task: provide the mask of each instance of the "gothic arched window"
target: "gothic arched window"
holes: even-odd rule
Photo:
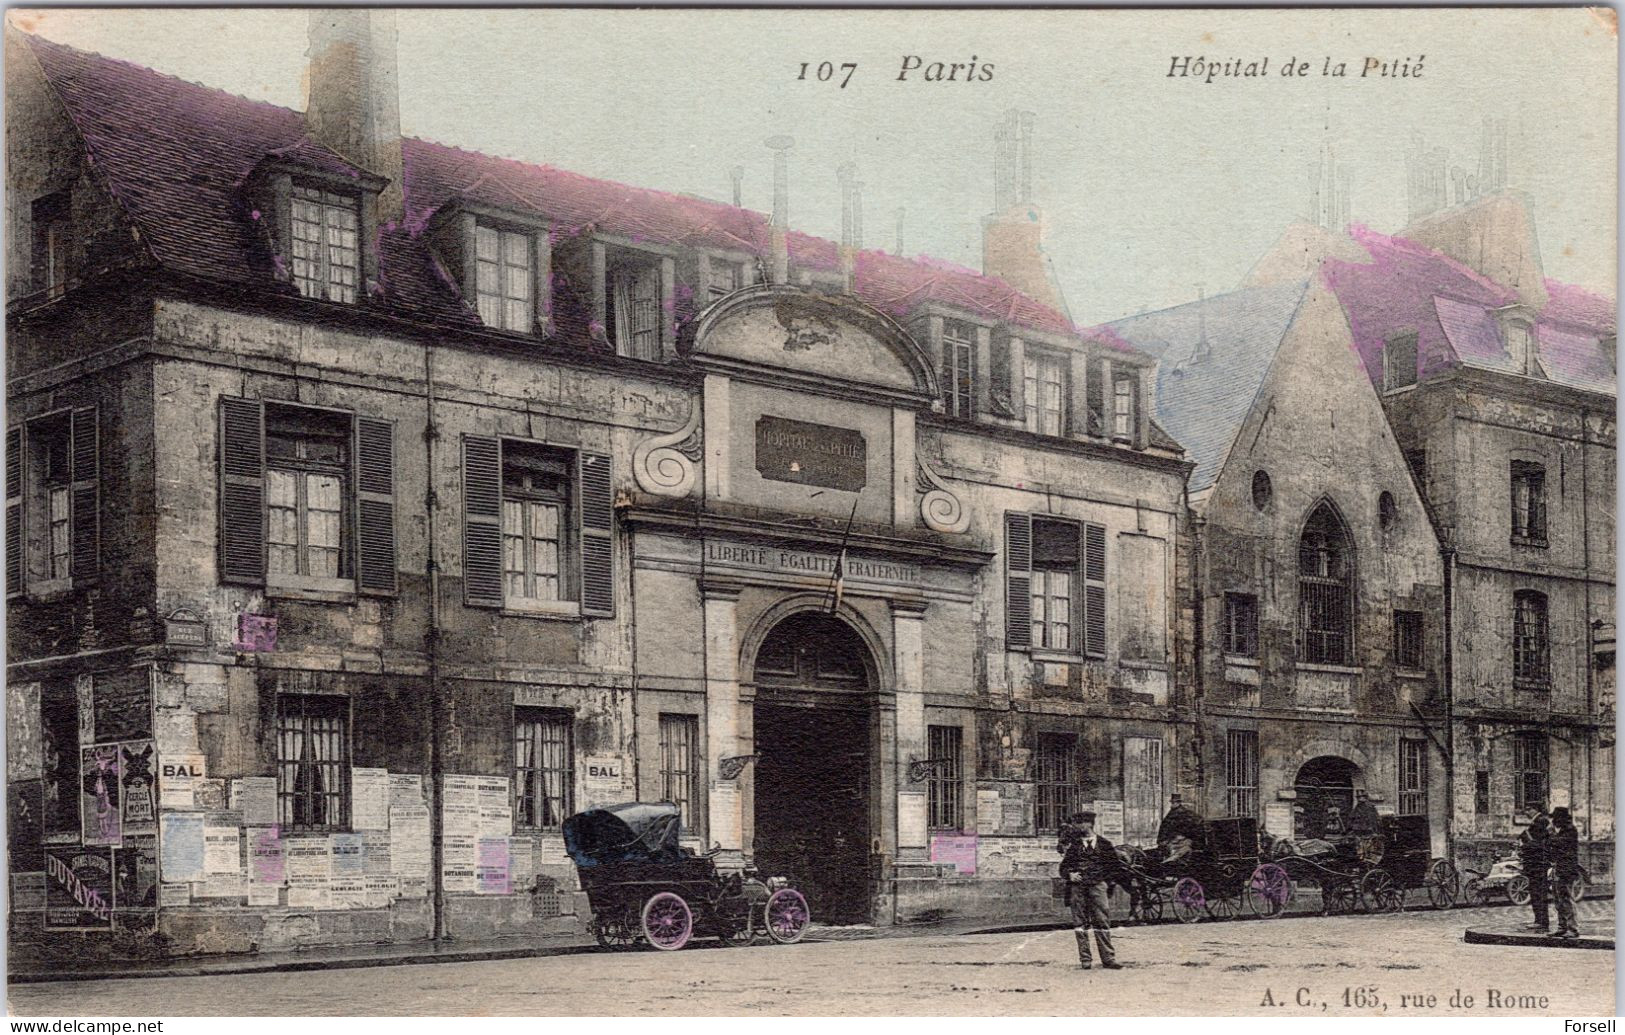
[[[1353,550],[1345,526],[1329,504],[1321,503],[1307,521],[1299,543],[1299,630],[1300,660],[1315,664],[1347,665],[1352,663],[1353,597]]]

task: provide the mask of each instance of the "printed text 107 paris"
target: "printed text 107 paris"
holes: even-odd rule
[[[993,79],[995,66],[991,63],[980,63],[974,54],[968,62],[951,62],[927,61],[918,55],[905,55],[901,57],[896,81],[951,82],[987,82]],[[819,63],[805,62],[799,64],[798,81],[832,82],[842,90],[850,83],[858,67],[854,61],[837,64],[827,61]]]

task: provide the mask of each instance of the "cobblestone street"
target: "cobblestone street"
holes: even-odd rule
[[[1078,971],[1071,931],[872,939],[744,949],[696,948],[674,953],[644,952],[334,971],[19,985],[10,989],[10,1010],[24,1016],[345,1015],[873,1015],[1269,1014],[1284,1015],[1611,1015],[1615,1012],[1613,952],[1467,945],[1460,941],[1464,927],[1522,921],[1523,912],[1499,907],[1443,912],[1122,928],[1115,936],[1124,971]],[[1583,929],[1612,923],[1612,900],[1591,900],[1580,906]],[[1450,1004],[1459,995],[1472,997],[1471,1009]]]

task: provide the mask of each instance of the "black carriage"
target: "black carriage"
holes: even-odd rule
[[[1123,865],[1120,885],[1129,893],[1131,916],[1146,921],[1159,920],[1168,912],[1183,922],[1194,922],[1205,917],[1230,920],[1245,911],[1261,918],[1280,914],[1290,896],[1290,883],[1278,867],[1259,864],[1257,820],[1249,817],[1232,817],[1205,821],[1201,838],[1189,838],[1188,848],[1165,845],[1150,849],[1123,847],[1117,852]]]
[[[1461,896],[1461,877],[1449,859],[1432,856],[1431,824],[1425,815],[1383,816],[1380,829],[1386,843],[1382,864],[1403,894],[1415,889],[1423,889],[1431,906],[1438,909],[1450,908]]]
[[[564,842],[591,905],[593,932],[601,947],[618,950],[636,947],[641,941],[660,950],[679,950],[695,936],[716,938],[729,945],[748,945],[761,935],[784,945],[801,939],[811,919],[806,899],[785,877],[764,878],[754,872],[719,874],[713,854],[700,855],[679,845],[680,809],[672,803],[628,803],[584,811],[564,821]]]
[[[1409,890],[1423,889],[1434,908],[1448,908],[1460,897],[1461,880],[1451,862],[1431,855],[1431,828],[1426,816],[1383,816],[1376,832],[1294,842],[1278,841],[1270,862],[1289,880],[1288,902],[1301,884],[1319,887],[1323,913],[1355,912],[1384,913],[1403,910]]]

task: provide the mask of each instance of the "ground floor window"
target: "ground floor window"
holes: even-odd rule
[[[1513,750],[1514,808],[1544,810],[1546,806],[1548,773],[1547,740],[1544,734],[1539,732],[1520,732],[1514,736]]]
[[[515,746],[516,826],[527,829],[559,830],[564,819],[573,813],[573,719],[569,711],[520,708],[515,711]]]
[[[1037,766],[1036,828],[1039,833],[1057,833],[1070,813],[1076,809],[1079,794],[1075,763],[1077,748],[1076,735],[1057,733],[1040,733],[1038,741]]]
[[[1257,817],[1259,810],[1258,784],[1259,776],[1258,733],[1253,730],[1230,730],[1227,735],[1226,771],[1227,789],[1226,815],[1240,817]]]
[[[660,731],[660,770],[662,798],[680,807],[682,830],[690,836],[704,836],[704,824],[700,809],[702,803],[699,789],[702,770],[699,755],[698,717],[693,715],[663,714],[659,717]]]
[[[277,744],[279,822],[285,830],[343,830],[349,826],[349,711],[347,698],[327,695],[284,694],[278,697]]]
[[[962,791],[962,730],[956,726],[929,726],[928,731],[929,756],[933,763],[928,784],[928,826],[934,830],[960,830],[963,824]]]
[[[1400,742],[1400,780],[1398,812],[1403,815],[1425,815],[1427,811],[1427,761],[1426,742],[1420,739],[1402,738]]]

